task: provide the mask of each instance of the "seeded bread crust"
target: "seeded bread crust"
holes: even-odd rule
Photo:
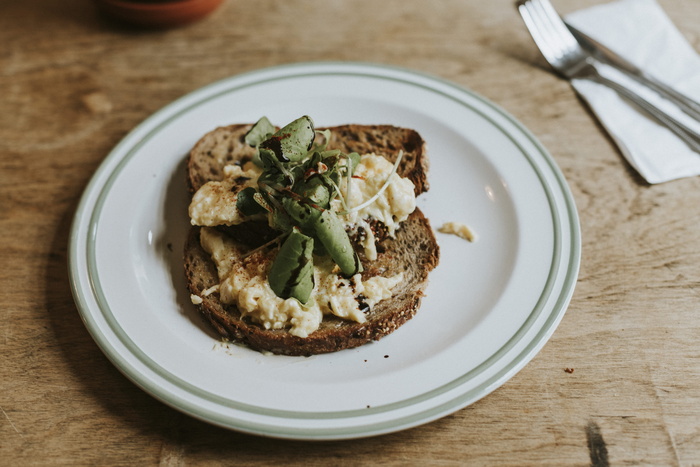
[[[186,243],[184,254],[185,273],[190,293],[201,298],[203,302],[197,306],[202,315],[223,338],[248,345],[252,349],[285,355],[304,356],[333,352],[362,345],[391,333],[414,316],[420,305],[428,279],[429,272],[437,266],[439,259],[439,247],[428,219],[417,209],[403,222],[394,239],[386,237],[378,244],[378,260],[368,262],[360,248],[356,249],[364,267],[363,280],[379,275],[387,277],[403,272],[403,281],[394,289],[392,298],[379,302],[366,315],[366,323],[357,323],[329,315],[324,316],[320,328],[305,338],[296,337],[285,330],[268,330],[243,318],[235,306],[221,304],[217,291],[205,296],[204,291],[219,283],[216,267],[199,243],[200,228],[192,227]],[[384,155],[393,161],[401,149],[405,153],[397,172],[413,181],[417,195],[427,190],[427,157],[423,140],[416,131],[385,125],[344,125],[333,128],[329,147],[362,154],[372,152]],[[204,136],[194,147],[189,156],[187,181],[192,193],[207,181],[222,179],[225,165],[252,158],[255,150],[246,145],[243,138],[252,125],[233,125],[218,128]],[[249,245],[254,244],[241,228],[226,231],[229,235]],[[259,238],[257,233],[251,237]]]

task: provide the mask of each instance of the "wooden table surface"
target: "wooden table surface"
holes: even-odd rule
[[[99,15],[90,1],[4,0],[0,16],[0,291],[0,465],[216,465],[233,463],[249,465],[417,464],[572,465],[700,465],[700,176],[651,186],[633,171],[569,85],[548,71],[510,0],[447,0],[435,2],[412,0],[300,0],[247,2],[228,0],[210,16],[195,24],[171,30],[145,31],[117,24]],[[72,297],[67,270],[69,229],[82,191],[105,156],[132,128],[169,102],[210,82],[248,71],[281,64],[326,60],[359,61],[395,65],[433,74],[464,86],[498,104],[528,127],[549,150],[567,178],[581,217],[582,257],[579,279],[569,309],[550,341],[524,369],[486,398],[440,420],[398,433],[353,441],[305,442],[274,440],[225,430],[191,418],[162,404],[127,380],[103,355],[84,326]],[[700,50],[700,4],[695,0],[658,0],[696,50]],[[595,0],[554,1],[563,13],[599,3]]]

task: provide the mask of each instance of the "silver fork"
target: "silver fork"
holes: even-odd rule
[[[695,151],[700,153],[700,136],[684,124],[649,102],[638,94],[616,82],[600,75],[596,67],[597,60],[584,50],[548,0],[517,0],[516,5],[529,31],[542,54],[548,63],[562,76],[568,79],[587,79],[604,85],[612,89],[645,112],[651,117],[668,128]]]

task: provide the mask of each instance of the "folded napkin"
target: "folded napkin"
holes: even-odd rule
[[[596,6],[566,15],[567,22],[654,77],[695,100],[700,101],[700,58],[654,0],[619,0],[615,2]],[[572,85],[588,103],[630,164],[651,184],[659,183],[700,174],[700,154],[693,151],[680,139],[666,128],[658,124],[605,86],[585,80],[572,80]],[[601,65],[598,70],[603,75],[629,87],[691,128],[700,133],[700,122],[692,119],[671,103],[609,66]]]

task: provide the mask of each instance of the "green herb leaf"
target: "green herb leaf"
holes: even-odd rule
[[[268,118],[264,116],[258,120],[246,134],[244,137],[246,144],[253,147],[257,147],[262,142],[270,137],[275,132],[275,128],[268,119]]]
[[[314,244],[313,238],[306,236],[295,227],[280,248],[269,272],[268,279],[270,285],[275,294],[281,298],[295,298],[302,303],[308,302],[314,286],[313,265],[312,257]]]
[[[258,203],[255,196],[257,194],[257,190],[252,187],[247,187],[238,193],[236,204],[238,209],[243,215],[248,216],[263,213],[265,212],[265,208]]]
[[[314,124],[311,118],[306,115],[295,120],[279,130],[259,145],[260,148],[270,150],[280,162],[298,162],[305,158],[312,147],[315,136]]]
[[[321,242],[333,260],[338,265],[345,276],[350,277],[362,271],[362,266],[357,255],[354,250],[347,234],[344,229],[342,222],[333,211],[326,210],[321,213],[318,220],[315,224],[315,235]]]

